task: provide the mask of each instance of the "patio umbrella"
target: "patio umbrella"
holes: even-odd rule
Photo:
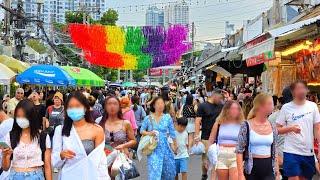
[[[14,72],[6,66],[0,63],[0,84],[9,85],[11,81],[16,75],[16,73]]]
[[[123,85],[121,86],[126,87],[135,87],[138,85],[132,82],[125,82],[121,84]]]
[[[105,86],[105,81],[102,79],[97,75],[91,71],[87,69],[77,67],[69,66],[62,66],[63,69],[76,81],[76,85],[81,86],[95,86],[100,87]]]
[[[36,66],[32,66],[22,73],[17,76],[16,80],[21,84],[30,84],[43,85],[64,86],[74,86],[75,84],[75,80],[64,70],[61,67],[49,65],[34,65]]]
[[[4,55],[0,55],[0,63],[4,64],[5,65],[12,70],[17,73],[20,73],[24,71],[31,66],[29,64],[18,60],[12,57],[11,57]]]

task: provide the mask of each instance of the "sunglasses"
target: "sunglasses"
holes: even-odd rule
[[[112,132],[110,132],[111,142],[114,142],[114,133]]]
[[[25,94],[22,92],[18,92],[15,94]]]

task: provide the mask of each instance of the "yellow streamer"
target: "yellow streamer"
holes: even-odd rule
[[[107,42],[106,47],[107,51],[119,54],[122,56],[124,63],[124,65],[119,69],[124,70],[132,70],[137,69],[137,60],[136,56],[129,54],[125,53],[125,49],[126,39],[124,30],[122,28],[115,26],[107,26],[106,25],[105,30],[107,34]]]

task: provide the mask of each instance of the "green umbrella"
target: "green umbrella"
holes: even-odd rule
[[[136,87],[137,85],[135,83],[131,82],[126,82],[122,83],[122,86],[125,87]]]
[[[77,85],[80,86],[95,86],[100,87],[105,86],[105,81],[102,79],[97,75],[91,71],[87,69],[77,67],[69,66],[62,66],[63,69],[74,79],[75,79]]]

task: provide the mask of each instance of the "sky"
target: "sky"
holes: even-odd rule
[[[241,28],[244,20],[254,19],[258,15],[267,10],[272,6],[272,0],[184,0],[189,4],[190,12],[190,23],[195,22],[196,32],[195,40],[200,41],[206,41],[218,38],[224,37],[224,33],[225,21],[229,21],[230,23],[235,24],[236,29]],[[118,10],[119,16],[118,25],[142,26],[145,25],[145,18],[146,10],[149,5],[153,5],[156,3],[157,8],[162,8],[170,3],[176,2],[176,0],[106,0],[107,7]]]

